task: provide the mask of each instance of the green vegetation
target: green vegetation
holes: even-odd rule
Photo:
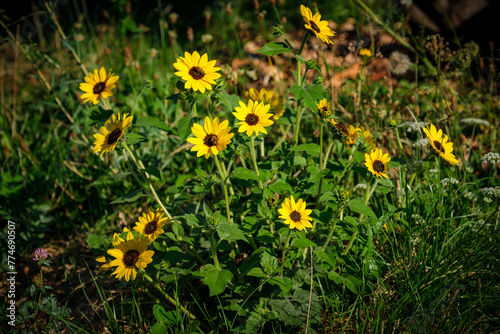
[[[500,188],[497,128],[500,104],[495,64],[498,50],[484,50],[475,44],[410,30],[405,11],[393,4],[360,1],[305,4],[322,19],[313,18],[307,30],[298,4],[282,1],[215,2],[198,11],[185,5],[148,8],[139,2],[115,0],[106,8],[79,8],[76,2],[59,1],[40,9],[44,20],[28,17],[34,29],[21,29],[27,21],[12,22],[4,12],[0,25],[5,35],[0,63],[1,143],[0,238],[8,241],[10,221],[15,222],[15,243],[1,243],[2,269],[10,273],[9,253],[16,259],[16,328],[3,321],[1,330],[14,333],[230,333],[490,333],[500,328],[499,250]],[[0,313],[6,319],[10,297],[4,296]],[[40,250],[35,261],[32,254],[41,246],[49,253],[47,259]],[[336,32],[333,45],[328,43],[330,28]]]

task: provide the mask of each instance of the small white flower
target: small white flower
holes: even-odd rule
[[[449,184],[459,184],[459,181],[453,178],[445,178],[440,181],[443,186],[447,186]]]
[[[489,126],[490,124],[488,121],[480,119],[474,118],[465,118],[461,120],[462,123],[468,125],[480,125]]]
[[[365,190],[367,189],[367,185],[364,183],[359,183],[353,187],[353,191],[360,190]]]
[[[500,187],[486,187],[488,188],[483,188],[479,189],[479,193],[480,191],[483,195],[493,197],[500,198]]]
[[[481,157],[481,162],[489,164],[496,164],[500,163],[500,153],[490,152],[488,153],[487,153]]]
[[[421,148],[425,147],[429,144],[429,140],[427,138],[423,138],[418,140],[413,143],[412,142],[412,147],[417,147]]]
[[[420,122],[408,121],[400,124],[398,127],[403,128],[403,127],[407,127],[407,132],[414,132],[418,131],[429,124],[428,122]]]

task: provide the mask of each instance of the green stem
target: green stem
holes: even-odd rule
[[[275,145],[271,151],[273,153],[277,150],[280,145],[285,141],[289,131],[291,127],[291,125],[289,124],[285,127],[287,128],[283,130],[283,127],[282,130],[282,135],[278,141],[277,141]]]
[[[217,156],[218,155],[214,155],[216,165],[220,176],[223,187],[225,199],[226,209],[228,223],[231,223],[229,206],[228,192],[225,179],[225,176],[223,172]]]
[[[338,220],[340,220],[341,222],[343,219],[343,208],[341,208],[339,218],[340,219],[336,219],[333,224],[330,228],[329,233],[325,242],[322,248],[323,252],[326,249],[330,241],[337,223]]]
[[[160,206],[170,220],[171,219],[173,218],[160,199],[154,188],[152,184],[148,173],[143,171],[145,168],[143,163],[142,162],[134,153],[129,147],[126,143],[127,142],[123,141],[123,144],[126,150],[140,171],[147,183],[153,196],[153,197]]]
[[[297,107],[296,123],[294,137],[294,146],[295,148],[298,144],[299,131],[300,127],[301,111],[301,107],[300,102],[299,100]]]
[[[196,317],[185,308],[177,301],[171,297],[163,290],[159,284],[160,283],[155,283],[151,277],[148,274],[141,270],[140,272],[145,279],[155,287],[155,289],[161,293],[170,303],[176,307],[180,308],[182,312],[188,316],[190,320],[196,320]]]
[[[380,180],[381,179],[377,178],[374,183],[374,184],[371,188],[368,182],[367,187],[365,195],[365,199],[364,203],[366,206],[369,200],[376,188]],[[352,246],[353,243],[358,233],[358,230],[355,230],[348,244],[342,254],[342,255],[346,255]],[[364,217],[364,215],[360,214],[358,221],[360,223]]]
[[[284,245],[282,249],[282,260],[283,266],[281,270],[281,277],[283,274],[284,266],[286,262],[286,254],[288,249],[290,237],[291,235],[291,229],[289,229],[288,232],[286,240]]]
[[[324,121],[320,120],[320,135],[319,133],[320,139],[319,137],[320,141],[320,169],[321,171],[324,167],[323,166],[323,122]]]
[[[252,160],[253,164],[256,174],[259,179],[259,185],[260,189],[264,189],[262,181],[260,179],[260,175],[256,159],[256,155],[254,145],[254,140],[255,136],[253,135],[252,134],[250,138],[251,140],[251,145],[250,145]]]
[[[220,264],[217,257],[217,246],[215,240],[214,236],[213,238],[214,232],[215,231],[211,231],[209,236],[211,251],[213,260],[216,267],[220,269]]]
[[[332,148],[334,144],[334,143],[333,139],[332,141],[329,145],[325,155],[324,158],[322,169],[325,169],[326,167],[327,162]]]

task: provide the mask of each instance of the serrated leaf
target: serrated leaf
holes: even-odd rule
[[[315,85],[309,86],[306,90],[301,86],[297,85],[293,85],[290,89],[291,92],[296,95],[296,99],[303,99],[306,105],[313,110],[316,110],[316,102],[322,99],[326,97],[326,93],[324,89],[322,85]]]
[[[163,307],[163,306],[157,304],[153,306],[153,312],[154,316],[158,322],[166,324],[170,326],[177,324],[178,320],[176,312],[170,311],[166,311]]]
[[[87,243],[90,249],[91,248],[99,248],[105,243],[106,239],[104,236],[99,235],[89,234],[87,239]]]
[[[274,55],[292,51],[285,43],[281,42],[271,42],[266,44],[256,52],[258,53],[269,56],[273,56]]]
[[[267,275],[263,272],[261,268],[252,268],[247,274],[248,276],[261,277],[267,277]]]
[[[125,137],[126,139],[126,143],[130,145],[133,145],[138,143],[147,141],[147,138],[144,136],[140,134],[134,133],[127,133]]]
[[[377,219],[377,217],[373,211],[359,199],[353,199],[349,204],[349,208],[353,211],[371,218]]]
[[[203,170],[198,168],[194,170],[196,171],[195,172],[200,179],[203,180],[207,180],[208,178],[208,174]]]
[[[111,204],[115,204],[129,202],[133,202],[140,198],[143,194],[141,189],[139,189],[128,193],[127,194],[122,196],[110,203]]]
[[[232,112],[232,110],[233,112],[235,107],[239,106],[239,101],[241,100],[239,96],[229,94],[225,91],[220,91],[218,95],[219,95],[220,101],[227,109],[228,110]]]
[[[283,295],[287,295],[291,289],[293,284],[292,285],[292,280],[288,277],[283,277],[275,276],[271,278],[267,281],[272,285],[277,286],[282,290]]]
[[[305,144],[299,145],[295,147],[291,148],[291,151],[304,151],[308,154],[312,156],[319,156],[320,152],[320,147],[318,144],[314,144],[313,143],[309,144]]]
[[[341,276],[336,272],[333,271],[328,274],[329,279],[333,280],[335,283],[344,285],[345,286],[354,293],[357,294],[359,293],[358,288],[361,284],[361,281],[355,277],[350,275],[348,275],[344,277]]]
[[[196,118],[188,117],[184,118],[178,121],[177,128],[180,139],[179,142],[182,144],[191,133],[191,127],[193,123],[197,120]]]
[[[247,239],[243,232],[240,230],[239,225],[235,224],[224,223],[220,223],[217,228],[217,232],[221,241],[223,240],[227,240],[233,242],[238,240],[242,240],[247,241]]]
[[[139,118],[138,118],[135,125],[137,126],[148,127],[155,127],[161,129],[165,131],[169,131],[170,127],[165,124],[165,123],[154,117],[141,117]]]
[[[166,325],[162,323],[156,323],[151,329],[150,333],[153,334],[163,334],[168,333],[168,329]]]
[[[228,282],[232,281],[233,275],[229,270],[212,267],[212,270],[207,270],[201,273],[203,277],[203,281],[209,288],[210,296],[214,296],[219,294],[223,292]]]
[[[301,248],[305,248],[310,246],[314,247],[317,246],[314,242],[308,239],[294,238],[292,241],[291,245],[292,247]]]
[[[98,106],[91,109],[87,117],[91,120],[90,121],[88,125],[93,125],[100,122],[104,122],[110,118],[114,111],[105,109],[103,107],[99,106]]]
[[[259,181],[259,178],[254,171],[251,170],[243,167],[238,167],[234,170],[233,175],[236,177],[245,180],[254,180]]]
[[[282,194],[285,191],[293,192],[293,188],[284,180],[282,179],[278,179],[273,183],[268,186],[269,190],[273,192],[278,194]]]
[[[143,169],[143,171],[149,174],[154,176],[159,179],[161,179],[161,174],[158,168],[157,168],[153,166],[148,166],[147,168]]]

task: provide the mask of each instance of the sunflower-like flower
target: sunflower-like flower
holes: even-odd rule
[[[195,146],[191,148],[191,151],[197,151],[197,157],[204,155],[207,160],[212,153],[218,156],[219,151],[223,151],[231,141],[231,138],[235,135],[228,132],[232,129],[228,125],[228,119],[219,124],[218,116],[212,122],[209,117],[206,117],[204,121],[204,127],[196,123],[191,127],[192,133],[196,136],[187,139],[188,142],[194,144]]]
[[[100,128],[100,133],[94,134],[95,141],[93,151],[94,153],[102,151],[101,156],[105,153],[109,151],[113,151],[116,147],[117,144],[124,134],[125,129],[128,127],[133,119],[133,116],[127,117],[128,113],[125,113],[122,118],[119,112],[117,115],[113,114],[111,118],[107,120],[104,126]]]
[[[273,117],[272,117],[275,122],[282,116],[284,112],[283,99],[278,96],[275,92],[271,90],[266,90],[265,88],[261,88],[259,92],[254,88],[250,88],[244,95],[246,99],[250,99],[254,101],[261,101],[265,103],[270,105],[274,113]]]
[[[139,217],[135,227],[133,229],[138,232],[149,238],[150,242],[151,241],[155,240],[160,234],[164,233],[163,227],[167,220],[158,208],[156,211],[150,210],[146,213]]]
[[[367,143],[370,147],[371,149],[375,148],[375,139],[374,137],[369,130],[364,128],[365,127],[361,127],[361,129],[364,139],[365,143]]]
[[[146,249],[150,240],[146,237],[142,236],[133,237],[132,233],[127,233],[127,240],[122,240],[118,243],[114,244],[115,248],[107,250],[107,253],[115,258],[108,265],[112,267],[117,267],[115,271],[110,275],[114,275],[119,279],[125,278],[126,281],[133,280],[136,278],[138,268],[145,269],[147,265],[152,262],[152,256],[154,255],[154,251]]]
[[[388,163],[390,162],[391,158],[388,157],[388,153],[383,154],[381,148],[376,148],[369,153],[365,153],[365,164],[369,171],[374,175],[378,177],[383,177],[388,178],[388,175],[384,173],[386,172]]]
[[[345,133],[344,133],[346,136],[345,140],[343,142],[348,145],[352,145],[356,143],[356,139],[359,137],[362,132],[363,131],[359,128],[352,125],[347,125],[349,126],[345,127]]]
[[[325,43],[330,44],[335,44],[329,38],[328,36],[335,36],[335,32],[331,30],[328,26],[328,21],[321,21],[321,15],[317,12],[313,17],[311,10],[307,7],[301,4],[300,8],[300,12],[305,22],[305,28],[312,32]]]
[[[454,165],[458,164],[458,160],[456,158],[452,153],[453,149],[453,143],[450,141],[448,141],[448,136],[443,134],[441,129],[437,130],[433,124],[430,124],[430,127],[424,127],[423,130],[436,153],[442,158],[449,162],[450,164]]]
[[[278,212],[282,215],[278,218],[284,219],[285,224],[289,225],[290,229],[296,228],[301,231],[307,227],[312,227],[311,220],[313,219],[309,216],[312,212],[312,210],[306,208],[306,203],[300,198],[296,203],[292,195],[290,198],[286,198],[282,205],[281,209],[278,209]]]
[[[85,92],[81,97],[84,101],[84,103],[91,101],[94,105],[98,103],[101,99],[106,98],[113,95],[111,90],[116,87],[115,83],[118,81],[119,77],[110,71],[108,74],[103,66],[99,71],[95,69],[93,74],[89,72],[88,76],[84,77],[85,83],[80,83],[79,88]]]
[[[110,260],[104,256],[97,256],[96,261],[100,263],[105,263],[99,267],[98,270],[100,272],[104,272],[109,270],[113,270],[113,268],[110,264],[112,260]],[[115,247],[122,242],[126,241],[122,238],[121,238],[119,233],[114,233],[112,241],[113,246]],[[133,238],[133,236],[128,228],[124,228],[123,232],[127,232],[127,236],[129,233]]]
[[[246,132],[249,137],[254,131],[257,136],[261,132],[267,134],[265,127],[272,125],[274,122],[268,119],[273,116],[272,114],[267,112],[270,110],[270,105],[263,102],[259,103],[250,99],[247,106],[240,100],[239,103],[240,107],[235,107],[236,112],[233,112],[233,115],[242,122],[236,123],[236,125],[240,125],[238,132]]]
[[[317,111],[320,118],[325,119],[330,116],[331,116],[330,103],[324,97],[317,105],[316,103],[317,109]]]
[[[199,91],[203,93],[207,90],[212,90],[212,85],[216,83],[215,80],[219,78],[221,74],[216,72],[220,70],[220,67],[215,67],[216,60],[208,61],[208,57],[206,53],[201,57],[197,51],[195,51],[191,54],[185,51],[184,57],[179,57],[173,65],[178,71],[174,73],[185,81],[185,88],[188,89],[192,88],[195,91]]]

